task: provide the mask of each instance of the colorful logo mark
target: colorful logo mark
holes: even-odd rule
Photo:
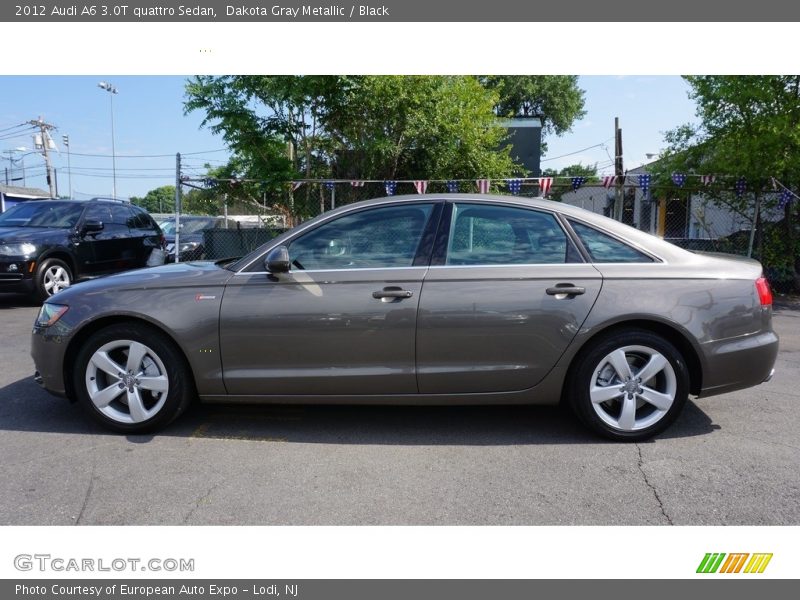
[[[756,553],[752,554],[746,553],[706,553],[696,571],[698,573],[763,573],[770,561],[773,555],[772,553]]]

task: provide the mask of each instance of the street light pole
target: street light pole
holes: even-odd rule
[[[117,89],[112,83],[102,81],[98,83],[98,87],[110,93],[110,104],[111,126],[112,148],[112,166],[113,180],[112,197],[116,200],[116,178],[115,155],[115,140],[114,125],[113,102],[113,96],[119,93]]]

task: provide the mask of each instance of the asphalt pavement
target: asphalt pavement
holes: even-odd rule
[[[800,301],[777,303],[773,323],[782,340],[775,378],[757,388],[689,402],[679,420],[664,434],[647,443],[621,444],[603,441],[586,432],[568,413],[552,407],[431,407],[197,406],[164,432],[153,436],[111,435],[88,419],[79,407],[45,393],[33,381],[28,335],[38,307],[15,295],[0,295],[0,479],[0,525],[559,525],[800,525]]]

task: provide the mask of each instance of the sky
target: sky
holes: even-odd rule
[[[73,198],[111,196],[113,191],[111,116],[112,101],[116,163],[116,197],[142,196],[149,190],[162,185],[173,185],[175,180],[175,153],[183,154],[184,174],[200,176],[204,171],[203,164],[219,165],[227,156],[223,141],[201,126],[202,114],[183,115],[184,83],[189,76],[119,76],[98,74],[93,76],[0,76],[0,145],[2,160],[0,181],[5,181],[5,168],[10,168],[10,179],[21,179],[23,160],[27,186],[47,189],[43,156],[34,150],[30,131],[15,126],[40,117],[58,128],[52,134],[59,151],[51,153],[60,195],[69,195],[68,160],[71,164],[71,185]],[[688,97],[688,86],[681,78],[673,76],[586,76],[579,78],[579,86],[585,90],[586,117],[575,123],[571,132],[547,138],[548,152],[542,159],[542,167],[559,169],[575,163],[598,164],[601,172],[612,172],[614,117],[619,117],[623,135],[624,167],[629,170],[647,162],[646,154],[656,154],[664,147],[663,132],[694,119],[694,104]],[[112,95],[97,86],[100,81],[111,82],[119,93]],[[69,157],[61,139],[66,133],[70,140]]]

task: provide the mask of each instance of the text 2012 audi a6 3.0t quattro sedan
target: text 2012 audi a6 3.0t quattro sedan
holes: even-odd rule
[[[398,403],[417,404],[454,403],[541,404],[566,402],[590,429],[616,440],[640,440],[663,431],[679,414],[689,395],[709,396],[760,384],[771,377],[779,343],[771,325],[771,292],[757,261],[692,253],[607,218],[555,202],[494,196],[453,194],[376,199],[339,208],[300,225],[237,261],[169,265],[124,273],[76,285],[53,296],[43,306],[33,329],[32,348],[37,380],[48,390],[80,403],[103,424],[122,433],[160,429],[181,414],[195,397],[207,402]]]

